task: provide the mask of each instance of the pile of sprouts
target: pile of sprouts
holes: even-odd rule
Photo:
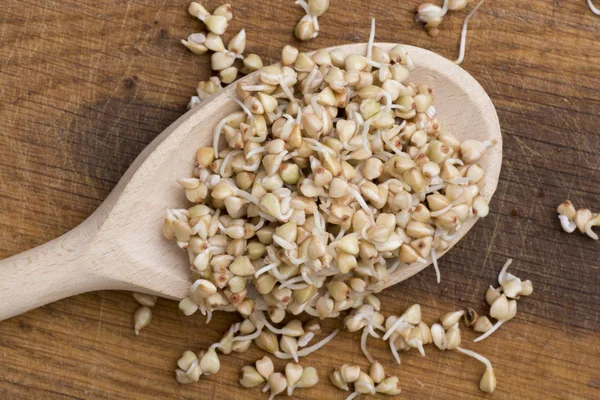
[[[299,52],[293,61],[260,68],[258,84],[237,83],[238,98],[231,98],[242,110],[224,117],[213,129],[213,146],[197,149],[196,167],[190,176],[178,180],[192,206],[167,210],[162,233],[188,253],[194,282],[180,306],[188,316],[196,311],[209,315],[213,310],[236,310],[245,317],[262,310],[277,315],[306,313],[321,318],[336,317],[341,311],[360,307],[369,293],[383,290],[395,270],[409,264],[433,262],[439,279],[436,253],[442,253],[467,219],[486,216],[490,210],[482,191],[485,171],[478,162],[492,142],[460,141],[450,132],[443,130],[436,116],[433,88],[408,82],[413,63],[402,44],[388,51],[373,45],[374,29],[365,54],[346,54],[341,50],[319,50],[311,55]]]
[[[232,113],[213,126],[213,146],[198,148],[192,175],[177,180],[191,205],[167,210],[162,233],[188,253],[193,283],[179,307],[186,316],[200,311],[210,321],[213,311],[236,311],[245,319],[232,325],[219,342],[198,353],[187,350],[179,360],[175,376],[179,383],[191,383],[220,370],[219,353],[245,352],[252,342],[277,358],[291,360],[283,373],[276,373],[268,356],[242,369],[241,386],[250,387],[263,386],[270,396],[317,384],[316,370],[300,366],[299,359],[323,347],[336,336],[338,329],[311,345],[322,329],[318,320],[284,322],[287,316],[305,313],[318,319],[335,318],[350,310],[343,323],[349,332],[362,331],[361,348],[372,366],[368,375],[355,366],[344,366],[330,376],[335,385],[345,390],[355,386],[349,400],[363,393],[399,394],[398,377],[386,377],[382,367],[367,351],[368,336],[389,341],[393,356],[400,364],[399,350],[417,349],[423,356],[425,344],[434,343],[438,348],[461,351],[485,363],[487,368],[480,387],[485,391],[493,391],[496,383],[490,363],[482,356],[460,347],[459,321],[465,311],[442,316],[442,323],[430,327],[421,320],[420,305],[414,304],[400,316],[383,317],[376,294],[388,285],[394,271],[411,264],[434,264],[438,284],[441,279],[436,256],[445,251],[467,219],[484,217],[490,212],[484,193],[485,170],[479,163],[492,141],[460,140],[441,126],[434,103],[435,93],[429,85],[410,82],[410,71],[416,68],[404,45],[397,45],[388,51],[374,44],[375,26],[373,19],[366,54],[347,54],[340,49],[304,53],[292,46],[284,47],[280,64],[263,67],[259,57],[243,56],[246,33],[242,30],[225,47],[220,39],[232,14],[230,5],[220,6],[212,15],[196,2],[188,10],[205,24],[209,33],[192,35],[183,43],[198,55],[212,49],[212,66],[220,75],[199,84],[196,105],[221,89],[221,82],[230,83],[237,77],[236,59],[244,59],[243,74],[258,70],[258,82],[236,82],[236,96],[230,99],[242,109]],[[317,18],[328,9],[328,1],[298,1],[308,14],[299,22],[309,26],[307,40],[318,33]],[[137,332],[151,321],[150,303],[156,299],[137,299],[143,305]]]

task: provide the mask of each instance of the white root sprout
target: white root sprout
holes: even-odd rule
[[[468,24],[470,19],[484,2],[486,0],[480,0],[479,2],[471,11],[465,18],[462,29],[461,34],[460,44],[459,51],[459,56],[454,62],[459,65],[463,62],[465,55],[466,43]]]
[[[503,320],[498,320],[489,330],[472,341],[477,342],[479,342],[485,339],[495,332],[497,330],[501,327],[504,322]]]

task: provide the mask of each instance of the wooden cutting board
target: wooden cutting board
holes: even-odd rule
[[[463,344],[492,360],[499,383],[494,399],[600,398],[600,244],[580,235],[562,233],[555,215],[555,207],[566,198],[600,212],[600,47],[598,37],[600,18],[591,13],[584,1],[487,1],[471,22],[465,68],[480,81],[496,105],[504,134],[504,166],[492,211],[441,261],[442,285],[437,285],[431,268],[382,294],[383,309],[397,314],[415,301],[423,305],[424,320],[431,324],[441,313],[467,306],[486,312],[484,294],[508,256],[514,258],[512,272],[534,283],[534,295],[519,302],[518,316],[487,340],[473,345],[474,334],[463,328]],[[186,14],[187,2],[80,0],[29,2],[4,0],[0,20],[0,257],[6,257],[47,241],[76,226],[100,204],[138,153],[161,131],[183,113],[197,82],[209,77],[209,56],[193,56],[178,41],[199,28],[199,24]],[[215,342],[236,317],[218,313],[208,327],[200,316],[182,317],[173,301],[159,301],[152,324],[136,338],[130,323],[137,305],[129,293],[99,292],[70,298],[0,323],[0,399],[196,399],[267,398],[258,389],[244,390],[237,383],[240,368],[264,355],[254,347],[245,354],[222,356],[222,371],[196,384],[181,387],[173,379],[176,358],[186,349],[200,350]],[[291,1],[231,1],[235,12],[228,36],[245,27],[249,39],[247,51],[261,55],[266,64],[278,59],[281,48],[289,42],[305,50],[367,40],[371,16],[377,17],[377,41],[402,42],[430,49],[452,59],[456,57],[460,30],[466,11],[447,15],[435,40],[414,23],[413,10],[421,1],[331,1],[331,9],[319,20],[322,30],[317,40],[299,44],[290,33],[303,11]],[[467,399],[483,397],[477,386],[483,365],[460,354],[428,348],[426,359],[413,352],[402,354],[402,366],[395,365],[383,342],[369,339],[369,348],[390,374],[400,376],[403,399]],[[315,388],[294,393],[304,399],[343,399],[347,395],[326,382],[331,369],[344,363],[368,364],[360,352],[358,336],[344,332],[323,350],[301,361],[318,369],[322,382]],[[221,3],[208,1],[209,11]],[[327,321],[330,330],[336,321]]]

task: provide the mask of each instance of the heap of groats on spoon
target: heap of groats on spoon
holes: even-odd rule
[[[350,332],[361,331],[361,349],[371,365],[368,374],[355,365],[344,365],[329,374],[334,386],[351,392],[347,400],[362,394],[400,394],[400,378],[386,375],[381,364],[367,350],[368,336],[387,341],[393,358],[400,364],[399,351],[415,349],[424,357],[426,345],[432,344],[441,350],[455,350],[478,360],[486,366],[478,387],[485,392],[494,392],[497,383],[491,361],[461,345],[460,321],[482,335],[473,342],[483,340],[516,315],[518,298],[532,294],[532,283],[508,273],[509,259],[498,275],[499,288],[488,288],[489,319],[469,308],[444,314],[431,326],[421,320],[421,305],[413,304],[400,315],[384,316],[376,294],[382,289],[394,270],[404,264],[433,262],[439,284],[440,273],[436,257],[466,220],[486,216],[490,210],[481,190],[485,171],[478,163],[493,142],[461,141],[442,129],[436,115],[434,88],[407,82],[414,65],[402,44],[388,52],[374,45],[374,19],[366,54],[346,54],[340,50],[319,50],[310,55],[288,45],[282,50],[281,65],[264,66],[257,54],[244,55],[246,35],[242,29],[225,46],[222,37],[233,14],[228,3],[209,13],[201,4],[192,2],[187,11],[203,22],[208,32],[192,34],[182,43],[197,55],[212,51],[211,66],[220,75],[200,83],[189,107],[194,107],[242,74],[259,71],[259,84],[237,83],[234,101],[242,109],[220,120],[213,131],[213,146],[199,148],[191,176],[178,180],[192,207],[167,209],[162,233],[189,254],[193,280],[189,294],[178,306],[186,316],[199,311],[210,321],[213,310],[236,311],[245,319],[232,325],[220,341],[197,353],[186,350],[177,362],[176,381],[186,384],[220,371],[219,353],[245,352],[253,342],[264,351],[289,362],[283,372],[275,372],[272,360],[267,356],[241,369],[240,385],[249,388],[260,386],[273,397],[318,384],[317,369],[300,365],[298,360],[320,349],[336,336],[338,329],[312,344],[321,332],[321,320],[346,314],[343,327]],[[600,216],[586,209],[577,210],[568,200],[557,208],[564,231],[579,230],[598,240],[591,227],[600,225]],[[329,8],[329,0],[296,1],[306,13],[293,30],[298,40],[310,40],[319,34],[318,18]],[[442,7],[427,3],[417,7],[417,18],[434,37],[446,12],[464,10],[470,0],[445,0]],[[134,315],[135,334],[149,324],[157,297],[135,292],[134,297],[142,306]],[[468,20],[484,0],[479,1],[464,21],[458,64],[462,61]],[[316,317],[304,323],[297,319],[282,323],[286,316],[304,313]]]

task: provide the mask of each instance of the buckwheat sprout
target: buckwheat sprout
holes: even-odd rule
[[[284,156],[283,161],[287,161],[297,156],[298,154],[298,150],[295,150],[285,155],[285,158]]]
[[[395,346],[395,341],[397,337],[396,336],[392,336],[389,341],[389,347],[392,354],[395,360],[399,365],[401,364],[401,360],[398,353],[397,349]]]
[[[360,308],[365,310],[357,313],[356,313],[352,316],[354,320],[359,320],[366,319],[368,323],[372,322],[368,320],[369,316],[373,315],[374,309],[370,306],[366,305],[362,307]]]
[[[174,216],[179,220],[183,222],[187,222],[188,220],[188,219],[187,215],[182,212],[181,210],[175,209],[171,209],[170,211],[172,214]],[[187,214],[187,209],[186,212]]]
[[[303,139],[306,143],[310,144],[310,148],[315,151],[324,154],[333,155],[337,155],[333,153],[332,153],[324,147],[324,145],[320,142],[314,139],[310,138],[303,138]]]
[[[464,185],[468,183],[474,177],[470,177],[469,176],[465,177],[461,177],[453,179],[448,181],[448,183],[458,185]]]
[[[293,126],[295,122],[294,118],[290,115],[286,114],[281,115],[286,119],[286,121],[283,126],[281,132],[280,137],[284,140],[290,139],[289,138],[289,136],[292,130]]]
[[[231,181],[227,180],[225,180],[234,193],[235,196],[243,197],[245,199],[257,205],[259,204],[259,199],[254,196],[246,191],[240,189],[234,185]]]
[[[307,270],[302,270],[301,273],[301,275],[304,281],[308,284],[313,284],[312,280],[309,277],[306,271]]]
[[[492,369],[492,365],[490,361],[486,358],[475,352],[461,347],[457,347],[456,350],[475,359],[479,361],[485,365],[487,369]]]
[[[398,132],[398,133],[406,126],[407,122],[407,120],[404,120],[396,127],[391,128],[390,130],[395,129],[393,130]]]
[[[378,329],[382,331],[383,332],[385,332],[385,328],[371,319],[372,318],[366,318],[368,324],[367,328],[370,335],[378,339],[380,338],[380,335],[376,333],[374,329]]]
[[[470,19],[481,5],[483,4],[485,0],[481,0],[471,11],[465,18],[462,29],[461,34],[460,45],[459,50],[459,54],[458,58],[454,61],[458,66],[463,62],[465,54],[466,40],[467,35],[468,23]]]
[[[514,259],[509,258],[505,263],[501,269],[498,276],[498,282],[501,286],[505,280],[509,279],[516,278],[513,274],[508,274],[511,276],[505,276],[506,272],[508,268],[512,263]]]
[[[390,93],[385,90],[382,89],[380,93],[376,98],[376,100],[380,100],[383,97],[387,98],[386,99],[386,106],[385,110],[386,112],[390,112],[393,101],[392,101]]]
[[[454,158],[450,158],[445,161],[445,163],[452,165],[456,165],[457,164],[461,166],[464,166],[464,162],[462,160]]]
[[[225,347],[220,343],[218,342],[213,344],[209,347],[208,351],[216,349],[222,349]]]
[[[232,117],[232,115],[229,115],[221,120],[215,127],[213,131],[213,147],[215,158],[216,159],[218,159],[218,147],[220,136],[221,133],[223,128],[229,121]]]
[[[244,103],[233,97],[230,99],[232,100],[239,105],[246,114],[247,115],[250,122],[248,130],[248,139],[252,140],[253,139],[251,135],[253,134],[254,123],[255,121],[254,116],[252,113]],[[217,144],[216,142],[212,144],[215,146],[215,157],[217,154]]]
[[[380,68],[387,64],[384,64],[370,60],[367,60],[367,64],[376,68]]]
[[[448,235],[445,231],[441,231],[441,234],[439,235],[443,240],[447,241],[451,241],[455,239],[457,232],[451,235]]]
[[[574,232],[577,227],[577,226],[574,221],[569,220],[569,218],[565,215],[558,215],[561,225],[562,228],[565,232],[570,233]]]
[[[382,138],[383,142],[397,155],[404,156],[408,156],[408,154],[404,152],[399,149],[391,142],[383,137]]]
[[[315,30],[315,34],[319,31],[319,27],[318,18],[316,16],[312,16],[313,25]]]
[[[254,275],[255,277],[256,278],[257,278],[264,273],[276,268],[283,263],[279,260],[278,261],[267,265],[257,270]]]
[[[363,146],[354,147],[350,146],[347,142],[342,142],[343,149],[349,152],[355,151],[360,149]]]
[[[597,234],[591,229],[596,226],[600,226],[600,214],[592,218],[586,223],[585,228],[585,232],[588,236],[594,240],[599,240],[599,238]]]
[[[444,214],[448,211],[452,209],[453,205],[451,204],[449,204],[449,205],[437,211],[434,211],[430,212],[431,217],[437,217]]]
[[[256,231],[257,231],[263,227],[265,222],[265,219],[261,217],[259,222],[255,225],[252,226],[253,230]]]
[[[259,147],[249,151],[245,156],[246,160],[250,159],[253,156],[257,154],[265,152],[267,150],[263,147]]]
[[[263,325],[258,325],[256,331],[251,334],[244,336],[239,336],[232,338],[232,342],[243,341],[249,340],[253,340],[258,337],[259,337],[262,332],[263,328]]]
[[[206,314],[206,308],[204,303],[201,303],[199,306],[199,310],[204,317]]]
[[[260,321],[272,332],[279,335],[285,335],[289,332],[284,329],[281,329],[277,328],[270,324],[262,312],[258,312],[255,314],[258,320]]]
[[[303,282],[304,280],[305,279],[301,276],[296,276],[298,277],[291,278],[285,281],[281,282],[280,286],[278,287],[281,289],[289,286],[299,282]]]
[[[300,347],[304,347],[307,346],[314,337],[315,336],[314,332],[308,332],[303,335],[303,336],[299,338],[298,342],[298,346]]]
[[[364,125],[365,121],[360,113],[355,111],[352,111],[351,115],[351,119],[354,120],[357,124],[355,134],[358,130],[360,125]]]
[[[314,67],[310,72],[304,82],[304,91],[307,92],[311,89],[312,84],[316,76],[319,71],[317,67]]]
[[[590,9],[594,14],[599,15],[600,15],[600,9],[599,9],[593,4],[592,0],[587,0],[588,5]]]
[[[288,255],[289,260],[294,264],[297,265],[299,265],[308,261],[309,261],[308,259],[304,258],[299,258],[294,255],[291,251]]]
[[[368,142],[368,133],[370,128],[371,122],[370,120],[366,120],[363,126],[362,137],[363,148],[367,154],[371,154],[372,152]]]
[[[372,48],[374,44],[375,32],[375,18],[372,18],[371,23],[371,25],[369,37],[367,51],[367,56],[366,56],[368,61],[372,61]]]
[[[323,241],[325,244],[327,243],[328,235],[326,231],[325,232],[326,227],[326,223],[324,218],[317,209],[314,214],[315,226],[316,227],[312,230],[312,234],[320,236]]]
[[[278,220],[277,219],[264,212],[260,210],[258,212],[259,216],[270,222],[274,222]]]
[[[230,151],[223,160],[220,167],[219,171],[219,175],[224,176],[225,174],[226,168],[229,163],[234,156],[236,156],[242,152],[242,150],[239,150],[235,151]]]
[[[436,280],[439,285],[441,282],[441,275],[437,260],[436,252],[434,247],[432,247],[430,251],[430,256],[431,254],[432,261],[436,275]]]
[[[329,342],[339,333],[339,329],[336,329],[330,334],[326,337],[320,341],[309,347],[306,347],[296,353],[297,357],[304,357],[309,355],[318,350],[324,346]],[[279,352],[278,357],[279,358],[284,360],[293,359],[291,355],[284,353]]]
[[[485,339],[501,327],[505,320],[498,320],[489,330],[472,341],[475,342],[479,342]]]
[[[178,219],[174,212],[171,209],[167,208],[166,210],[166,214],[165,219],[170,222],[172,222]],[[184,220],[183,222],[185,222]]]
[[[401,327],[410,326],[404,319],[403,317],[399,317],[392,325],[387,331],[384,335],[383,338],[384,341],[389,339],[391,335],[395,332]]]
[[[323,119],[323,110],[321,106],[317,102],[317,97],[315,94],[311,99],[311,105],[314,111],[316,116],[320,119]]]
[[[369,362],[369,363],[374,364],[375,360],[371,355],[367,348],[367,339],[369,335],[369,331],[367,326],[363,330],[361,337],[361,349],[363,353]]]
[[[295,103],[297,101],[293,94],[285,82],[283,76],[279,76],[278,80],[279,82],[279,84],[285,94],[289,99],[292,103]]]

